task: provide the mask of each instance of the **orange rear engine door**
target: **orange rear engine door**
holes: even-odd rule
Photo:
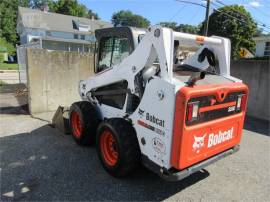
[[[171,162],[174,168],[181,170],[197,163],[226,150],[231,148],[240,143],[245,114],[248,91],[247,86],[241,83],[230,83],[230,84],[198,86],[181,88],[181,89],[176,96],[176,103],[173,138]],[[195,109],[198,115],[195,119],[191,117],[196,115],[190,111]],[[195,103],[197,108],[191,106]]]

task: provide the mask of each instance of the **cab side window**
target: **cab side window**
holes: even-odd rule
[[[112,60],[111,65],[116,65],[122,62],[122,60],[128,56],[130,52],[130,50],[128,40],[127,38],[114,38],[114,44]]]
[[[100,43],[99,55],[97,69],[97,73],[105,70],[106,69],[111,67],[111,66],[119,64],[126,57],[130,54],[130,46],[129,42],[127,38],[113,37],[103,37],[105,38],[101,38]]]
[[[113,43],[114,39],[111,37],[103,37],[105,38],[101,38],[100,43],[99,57],[98,59],[97,72],[100,72],[110,67],[112,53],[113,47]]]

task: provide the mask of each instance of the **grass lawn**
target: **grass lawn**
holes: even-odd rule
[[[0,70],[18,70],[18,64],[14,63],[16,64],[12,64],[2,63],[0,61]]]

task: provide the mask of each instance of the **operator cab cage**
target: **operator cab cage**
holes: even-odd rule
[[[166,50],[167,55],[170,54],[180,58],[176,64],[173,58],[173,64],[171,70],[176,73],[171,74],[171,76],[179,79],[187,83],[187,78],[192,75],[189,74],[185,77],[181,76],[181,72],[185,71],[194,72],[198,71],[200,72],[205,71],[209,73],[222,75],[230,79],[230,41],[224,38],[212,36],[213,37],[207,37],[177,32],[172,32],[173,34],[170,48],[174,51]],[[95,73],[99,73],[110,69],[114,66],[116,66],[122,62],[124,58],[125,58],[131,54],[139,44],[147,32],[147,29],[128,27],[113,27],[109,28],[99,29],[94,33],[97,40],[95,60]],[[158,63],[159,59],[157,53],[153,63]],[[177,40],[179,47],[175,47],[174,45]],[[189,51],[183,51],[183,48],[187,48]],[[180,54],[178,52],[181,48]],[[179,67],[175,68],[175,66]]]
[[[120,63],[124,57],[126,57],[132,53],[146,32],[146,29],[131,27],[110,27],[112,28],[97,29],[95,32],[95,36],[97,40],[98,45],[97,50],[97,54],[95,58],[96,59],[95,64],[95,73],[98,73],[112,67],[112,66]]]
[[[97,53],[95,56],[95,73],[97,78],[87,80],[80,83],[81,95],[82,97],[86,96],[86,99],[94,99],[94,101],[114,108],[121,111],[120,113],[133,113],[142,99],[147,84],[151,78],[156,77],[161,78],[179,88],[181,86],[191,86],[197,82],[196,85],[219,84],[237,81],[237,79],[230,76],[230,40],[220,37],[207,37],[177,32],[167,28],[163,28],[159,26],[155,26],[147,29],[143,29],[130,27],[116,27],[100,29],[96,30],[97,48]],[[180,46],[179,49],[186,45],[193,47],[197,47],[192,54],[175,64],[174,57],[177,50],[175,46],[176,40]],[[217,71],[209,71],[209,68],[215,69]],[[207,74],[202,77],[202,73]],[[91,93],[92,98],[88,98]]]

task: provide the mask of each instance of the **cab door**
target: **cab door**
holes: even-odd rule
[[[96,75],[102,74],[105,72],[109,71],[113,68],[117,68],[117,65],[121,63],[123,59],[130,55],[133,50],[133,45],[128,35],[122,32],[110,32],[107,28],[97,35],[98,43],[97,59],[95,71]],[[92,93],[96,98],[100,104],[112,107],[116,110],[124,110],[125,105],[128,92],[128,82],[125,80],[121,80],[116,82],[107,84],[95,89]],[[119,29],[117,28],[108,28],[111,29]]]
[[[130,55],[131,51],[130,45],[128,39],[124,37],[110,36],[112,37],[104,37],[100,39],[99,44],[99,50],[98,52],[96,73],[99,73],[112,67],[120,63],[125,58]]]
[[[132,32],[130,28],[128,27],[115,27],[111,28],[108,28],[96,30],[95,34],[97,39],[98,45],[97,55],[95,65],[95,73],[100,73],[111,68],[116,65],[122,62],[122,60],[131,54],[134,49],[134,41]]]

